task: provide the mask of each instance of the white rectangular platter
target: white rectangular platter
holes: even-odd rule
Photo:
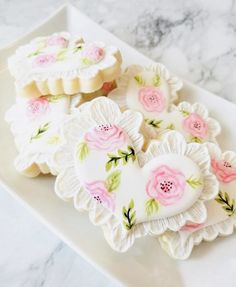
[[[100,40],[115,45],[121,49],[125,66],[129,64],[139,64],[150,65],[152,61],[139,53],[89,19],[72,6],[64,6],[40,26],[7,48],[0,50],[0,78],[1,92],[0,115],[0,180],[3,187],[19,201],[32,211],[34,215],[73,249],[87,260],[110,277],[122,283],[126,286],[161,286],[166,287],[170,286],[181,287],[186,286],[190,287],[209,286],[235,286],[236,258],[236,239],[234,235],[224,239],[219,239],[212,243],[204,243],[195,249],[190,259],[186,261],[176,261],[168,257],[160,248],[156,239],[147,237],[137,240],[134,246],[126,254],[119,254],[111,250],[105,241],[99,228],[93,226],[89,221],[86,214],[82,214],[75,211],[71,204],[63,202],[55,196],[53,189],[54,178],[46,176],[33,179],[28,179],[17,174],[13,166],[13,160],[16,154],[9,128],[3,120],[5,111],[14,101],[14,88],[13,81],[6,68],[6,59],[14,50],[17,46],[36,36],[43,35],[62,30],[67,30],[72,33],[82,35],[85,40]],[[236,133],[235,129],[236,119],[236,106],[219,97],[190,84],[185,82],[181,97],[191,102],[200,102],[206,105],[211,113],[222,125],[222,134],[219,140],[222,148],[236,151]]]

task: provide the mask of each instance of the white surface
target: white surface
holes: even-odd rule
[[[9,157],[13,157],[15,151],[7,128],[1,117],[0,126],[3,138],[0,143],[2,152],[1,157],[1,176],[5,175],[5,179],[13,186],[17,185],[17,191],[34,206],[43,210],[45,216],[53,217],[52,203],[61,208],[58,216],[63,216],[61,220],[54,222],[65,229],[67,234],[75,240],[87,255],[98,261],[100,265],[106,266],[120,277],[124,278],[129,284],[139,286],[157,286],[161,283],[165,286],[197,286],[201,284],[208,286],[222,286],[223,282],[229,286],[234,286],[233,282],[235,270],[235,240],[233,236],[223,240],[218,240],[212,244],[204,244],[194,252],[192,258],[187,262],[176,262],[166,256],[159,248],[154,239],[144,240],[139,240],[134,248],[125,255],[120,255],[111,251],[104,241],[100,232],[89,224],[85,225],[88,221],[85,215],[78,215],[78,224],[69,220],[74,213],[70,206],[57,199],[48,185],[45,189],[41,182],[49,179],[27,180],[17,175],[9,161]],[[2,207],[4,218],[0,212],[2,236],[0,241],[5,238],[0,247],[0,261],[1,269],[0,280],[1,286],[56,286],[84,286],[107,286],[113,284],[106,281],[97,272],[90,285],[89,279],[94,272],[93,268],[85,276],[91,276],[83,281],[83,265],[79,264],[68,268],[71,263],[70,256],[65,260],[66,254],[70,253],[73,258],[78,258],[68,249],[62,245],[50,234],[44,235],[44,231],[37,222],[28,216],[25,230],[19,221],[14,225],[9,218],[15,220],[14,213],[17,208],[22,217],[27,213],[12,201],[12,209],[7,204],[9,200],[7,195],[3,193]],[[211,109],[219,120],[226,121],[230,118],[233,131],[236,113],[235,107],[226,103],[223,111],[219,112],[216,108],[223,107],[220,99],[211,98],[210,94],[197,90],[196,94],[191,96],[210,101]],[[1,114],[13,99],[12,83],[6,74],[1,74],[1,88],[10,98],[3,98],[10,101],[0,105]],[[229,137],[231,148],[235,148],[236,139],[232,137],[228,129],[224,129],[223,137]],[[32,254],[30,250],[35,250],[39,240],[44,243],[44,237],[47,243],[36,253]],[[27,236],[26,230],[33,229],[24,248],[22,243]],[[129,58],[131,63],[138,54],[132,53]],[[41,234],[34,232],[34,225],[38,226]],[[60,248],[54,246],[60,246],[66,252],[61,255]],[[55,253],[61,260],[52,259]],[[91,241],[85,239],[88,234]],[[60,25],[67,23],[61,20]],[[208,277],[211,272],[215,276]],[[140,61],[146,61],[142,56]],[[124,47],[124,52],[129,51]],[[77,25],[79,21],[74,19]],[[88,264],[84,263],[86,269]],[[93,239],[96,238],[96,245]],[[54,240],[55,244],[50,245]],[[73,274],[73,267],[76,269]],[[69,27],[73,24],[69,22]],[[88,31],[94,33],[92,29]],[[103,40],[103,36],[98,38]],[[80,273],[77,269],[82,269]],[[29,193],[29,190],[35,191]]]

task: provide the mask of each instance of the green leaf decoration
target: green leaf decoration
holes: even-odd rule
[[[191,138],[191,142],[198,143],[202,143],[202,142],[201,138],[194,136],[192,137]]]
[[[185,117],[189,116],[190,112],[187,111],[182,109],[180,112],[181,112],[184,117]]]
[[[169,124],[166,128],[166,129],[171,130],[175,130],[175,125],[173,123]]]
[[[59,100],[65,97],[65,95],[61,94],[63,95],[53,95],[47,96],[48,101],[52,103],[58,102]]]
[[[153,215],[155,213],[159,210],[159,205],[158,201],[152,198],[152,199],[147,200],[145,206],[146,214],[149,216]]]
[[[87,144],[88,143],[82,142],[78,145],[77,150],[77,151],[76,155],[79,160],[82,161],[86,158],[89,153],[89,148]]]
[[[42,53],[44,48],[46,47],[46,44],[42,42],[43,43],[39,43],[37,46],[36,50],[28,55],[28,57],[31,57],[36,56]]]
[[[60,141],[60,137],[57,135],[50,137],[47,141],[47,143],[51,145],[55,145],[59,143]]]
[[[141,77],[143,76],[137,75],[133,77],[135,78],[134,79],[139,85],[144,86],[145,84],[145,80]]]
[[[236,210],[235,203],[235,199],[231,199],[228,193],[227,192],[219,191],[219,192],[216,198],[215,197],[215,201],[219,203],[226,212],[229,217],[233,215],[234,214]]]
[[[77,53],[78,51],[82,50],[83,46],[83,44],[82,43],[78,44],[73,50],[73,53]]]
[[[60,61],[64,60],[66,58],[67,50],[68,49],[62,49],[57,53],[56,58],[59,62]]]
[[[84,65],[90,65],[94,63],[89,59],[87,58],[81,58],[81,63]]]
[[[44,133],[49,129],[49,123],[44,123],[46,124],[41,125],[38,129],[34,131],[31,137],[30,141],[41,138]]]
[[[123,226],[128,230],[133,229],[131,228],[135,225],[136,219],[136,211],[134,209],[134,201],[132,198],[129,203],[128,209],[124,206],[122,210],[123,218]]]
[[[28,57],[31,57],[36,56],[42,53],[41,49],[37,49],[37,50],[29,54]]]
[[[161,124],[163,121],[163,120],[148,119],[145,119],[146,124],[147,124],[153,127],[154,128],[159,129]]]
[[[117,190],[118,186],[119,188],[121,177],[121,171],[119,170],[117,170],[113,172],[107,177],[106,181],[106,185],[108,192],[112,192],[116,190]]]
[[[109,159],[105,167],[106,171],[108,171],[113,167],[117,167],[121,160],[124,166],[125,165],[129,162],[130,158],[133,162],[136,160],[136,156],[134,148],[130,146],[128,146],[127,149],[129,151],[119,150],[117,151],[117,155],[115,154],[108,154]]]
[[[161,83],[161,79],[160,74],[159,76],[158,74],[154,76],[152,80],[154,86],[159,87]]]
[[[199,179],[192,177],[190,177],[190,178],[186,180],[187,184],[190,184],[188,185],[194,189],[201,185],[202,185],[202,183]]]

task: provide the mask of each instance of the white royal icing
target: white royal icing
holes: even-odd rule
[[[18,96],[16,104],[11,107],[6,114],[6,121],[10,124],[11,128],[19,154],[16,159],[15,162],[16,169],[20,172],[28,176],[37,176],[40,172],[45,173],[51,173],[55,175],[57,171],[53,168],[52,159],[53,155],[57,147],[63,142],[60,133],[60,129],[62,124],[66,119],[73,108],[73,104],[76,100],[77,96],[71,97],[63,95],[59,95],[57,96],[42,96],[38,98],[28,99],[24,99]]]
[[[189,222],[178,232],[168,232],[160,236],[159,240],[162,246],[168,253],[172,257],[180,259],[185,259],[189,257],[194,246],[200,244],[203,240],[212,241],[220,235],[231,235],[236,224],[236,206],[235,202],[236,198],[236,153],[231,151],[221,152],[218,146],[214,144],[206,143],[211,157],[211,167],[212,171],[216,176],[219,182],[219,193],[215,198],[207,203],[207,221],[201,224],[196,224]]]
[[[213,198],[219,189],[214,175],[209,172],[210,158],[206,147],[196,143],[188,144],[178,132],[171,132],[166,135],[161,142],[153,142],[146,153],[142,153],[143,137],[138,133],[142,120],[141,114],[130,110],[121,113],[117,105],[107,98],[97,98],[86,105],[80,114],[72,116],[64,125],[63,132],[65,142],[58,150],[55,155],[55,166],[59,173],[56,182],[55,189],[58,196],[64,200],[73,199],[75,207],[79,210],[88,210],[93,223],[102,226],[106,239],[113,248],[118,251],[126,251],[133,243],[135,238],[149,234],[160,234],[167,230],[178,230],[191,218],[192,222],[202,223],[206,218],[206,210],[203,202]]]
[[[108,46],[101,42],[86,43],[85,44],[81,38],[74,37],[64,31],[60,33],[56,33],[46,37],[40,37],[33,40],[28,44],[17,49],[14,55],[9,58],[8,63],[11,74],[15,77],[17,82],[20,87],[24,87],[34,81],[41,81],[58,79],[69,80],[79,78],[82,83],[85,80],[93,79],[98,76],[102,78],[105,70],[117,65],[116,73],[118,70],[120,65],[121,59],[118,49],[112,46]],[[81,93],[85,91],[77,91]]]

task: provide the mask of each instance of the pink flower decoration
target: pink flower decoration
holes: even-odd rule
[[[214,159],[211,160],[211,165],[213,173],[214,173],[219,181],[225,183],[229,183],[232,181],[236,180],[236,168],[233,168],[231,164],[228,162],[223,160],[221,161],[217,161]]]
[[[109,82],[105,82],[102,87],[103,92],[107,95],[107,94],[113,90],[115,86],[113,81]]]
[[[154,170],[149,178],[148,182],[146,186],[146,191],[148,195],[152,198],[156,199],[158,201],[163,205],[171,205],[178,201],[178,200],[182,198],[186,186],[185,177],[183,173],[177,170],[172,169],[165,165],[162,165]]]
[[[61,48],[67,47],[69,41],[63,37],[58,35],[52,35],[52,36],[48,38],[47,43],[50,46],[56,46],[63,47]]]
[[[27,102],[26,111],[28,117],[32,119],[46,114],[50,111],[50,107],[49,104],[47,97],[43,96],[40,96],[42,97],[32,99]]]
[[[85,184],[85,187],[86,189],[94,199],[98,201],[98,203],[102,204],[106,207],[112,211],[116,210],[115,209],[114,196],[113,194],[108,192],[104,181],[98,180],[96,181],[90,182]]]
[[[166,101],[164,96],[161,90],[155,87],[147,86],[142,88],[141,88],[138,93],[138,98],[140,103],[142,104],[146,111],[151,112],[161,112],[164,110]]]
[[[98,150],[111,151],[113,151],[119,148],[124,145],[127,139],[127,136],[122,129],[115,125],[108,124],[106,125],[101,125],[99,126],[94,128],[86,133],[84,138],[91,148]]]
[[[41,67],[45,67],[52,64],[56,62],[56,56],[53,54],[43,54],[41,55],[37,55],[39,56],[35,57],[34,61],[34,65],[37,66]]]
[[[183,122],[183,126],[185,130],[195,137],[205,138],[207,136],[208,132],[208,127],[205,121],[199,115],[195,113],[191,113]]]
[[[81,54],[82,58],[88,59],[90,61],[94,63],[98,62],[99,61],[103,58],[104,54],[104,50],[100,47],[93,45],[86,47],[82,50]]]
[[[198,230],[202,228],[203,228],[204,224],[190,223],[185,225],[181,228],[181,231],[188,231],[190,232]]]

